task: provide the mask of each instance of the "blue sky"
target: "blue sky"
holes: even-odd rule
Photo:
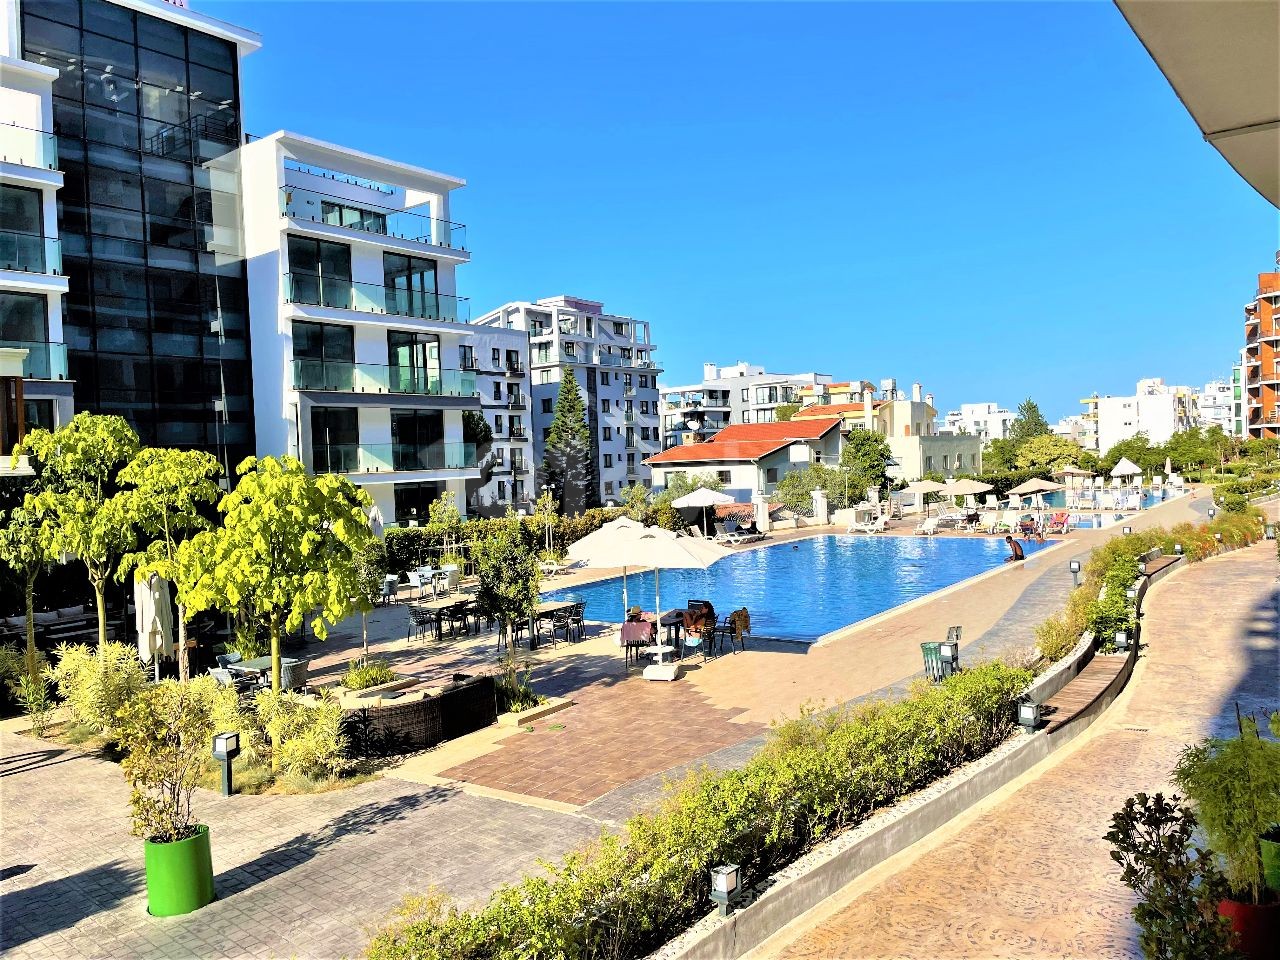
[[[750,360],[781,372],[817,370],[843,378],[921,380],[943,410],[961,402],[1038,400],[1051,419],[1077,411],[1086,392],[1129,393],[1140,376],[1195,383],[1227,374],[1241,336],[1241,309],[1278,247],[1276,211],[1239,179],[1210,147],[1110,3],[594,4],[254,3],[195,1],[196,9],[261,32],[265,47],[244,61],[246,130],[263,135],[281,127],[462,176],[469,185],[454,195],[453,218],[466,223],[473,262],[460,271],[459,287],[477,313],[507,301],[567,293],[603,300],[612,311],[651,320],[666,384],[698,379],[703,361]]]

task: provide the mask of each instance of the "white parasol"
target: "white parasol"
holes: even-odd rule
[[[705,509],[716,505],[734,503],[734,497],[704,487],[699,487],[688,494],[672,501],[672,506],[677,509],[690,508],[701,508],[703,512],[703,535],[707,534]]]
[[[616,532],[620,530],[644,530],[643,524],[626,516],[622,516],[606,523],[571,546],[568,553],[571,559],[575,559],[575,549],[591,552],[601,548],[602,543],[605,549],[616,540]],[[627,567],[623,565],[623,590],[622,595],[623,619],[625,622],[628,606]]]

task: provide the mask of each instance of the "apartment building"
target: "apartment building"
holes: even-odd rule
[[[284,131],[247,143],[241,152],[258,454],[294,454],[314,471],[342,474],[368,491],[386,523],[415,524],[425,520],[430,503],[449,490],[465,509],[469,481],[477,487],[481,477],[474,425],[469,430],[464,413],[481,414],[474,333],[468,323],[468,301],[456,295],[455,268],[469,261],[464,227],[449,220],[449,196],[464,180]]]
[[[1122,396],[1100,396],[1096,394],[1080,402],[1086,406],[1082,418],[1091,425],[1094,446],[1086,448],[1101,455],[1119,442],[1143,432],[1153,445],[1163,444],[1176,432],[1199,425],[1198,391],[1191,387],[1168,385],[1160,378],[1147,378],[1137,382],[1134,395]]]
[[[1245,341],[1242,378],[1244,389],[1244,436],[1249,439],[1280,437],[1280,272],[1259,273],[1255,298],[1245,305]]]
[[[1091,419],[1082,414],[1078,414],[1061,418],[1057,423],[1051,426],[1051,433],[1055,436],[1070,440],[1076,443],[1085,450],[1096,451],[1097,447],[1097,422],[1095,417]]]
[[[540,465],[554,413],[554,405],[563,371],[572,371],[583,394],[592,441],[592,454],[599,473],[598,498],[603,503],[618,499],[623,488],[631,484],[651,485],[651,472],[644,462],[661,445],[658,376],[661,372],[656,363],[649,322],[607,313],[602,302],[562,295],[538,300],[508,303],[474,320],[474,324],[523,331],[529,336],[529,357],[533,463]]]
[[[728,425],[775,422],[778,405],[798,403],[800,388],[832,381],[829,375],[816,373],[784,374],[769,373],[762,367],[740,361],[730,366],[719,366],[713,363],[704,364],[702,382],[680,386],[659,386],[662,402],[662,443],[668,448],[677,444],[697,442],[707,439]]]
[[[1199,419],[1199,425],[1206,428],[1217,426],[1230,436],[1233,432],[1235,395],[1239,387],[1232,382],[1221,378],[1206,383],[1195,398]]]
[[[965,434],[977,437],[984,441],[1007,438],[1016,414],[1008,409],[1002,408],[995,403],[971,403],[962,405],[956,410],[948,411],[945,415],[939,432],[945,434]]]
[[[532,454],[529,376],[529,338],[526,332],[512,328],[471,325],[472,341],[477,373],[481,411],[492,434],[491,450],[480,463],[481,481],[469,495],[468,511],[483,516],[503,515],[509,507],[527,509],[536,498],[534,491],[535,462]]]
[[[238,149],[241,143],[239,61],[261,45],[256,34],[187,9],[185,3],[152,0],[3,0],[0,76],[0,208],[0,341],[27,350],[22,381],[24,422],[56,426],[75,408],[125,416],[147,444],[200,448],[215,453],[227,469],[255,449],[244,262],[241,244]]]

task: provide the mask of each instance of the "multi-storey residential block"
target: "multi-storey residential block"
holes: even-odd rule
[[[1090,451],[1097,451],[1097,422],[1096,417],[1091,418],[1081,414],[1064,417],[1051,427],[1052,434],[1075,442],[1085,450]]]
[[[472,337],[482,411],[493,437],[491,449],[480,465],[482,473],[480,483],[470,495],[469,511],[482,515],[502,515],[509,507],[526,508],[534,498],[534,462],[532,452],[529,377],[529,338],[525,331],[491,325],[471,325]]]
[[[1011,426],[1016,416],[1014,412],[1000,407],[995,403],[973,403],[961,405],[959,409],[946,412],[939,432],[946,434],[965,434],[977,437],[984,441],[1007,438]]]
[[[449,196],[464,180],[282,131],[247,144],[241,151],[253,345],[254,400],[259,454],[293,453],[312,469],[342,474],[369,491],[386,523],[411,524],[424,521],[430,503],[447,490],[465,507],[469,482],[478,487],[481,475],[475,435],[469,435],[465,413],[480,414],[476,351],[466,298],[456,296],[455,268],[469,260],[463,227],[449,219]]]
[[[799,403],[799,388],[830,382],[830,375],[815,373],[785,374],[769,373],[762,367],[741,361],[731,366],[718,366],[713,363],[705,364],[701,383],[679,386],[659,386],[662,397],[662,439],[665,447],[707,439],[729,424],[769,423],[775,420],[777,407],[784,404]]]
[[[1245,437],[1250,438],[1280,438],[1280,272],[1260,273],[1254,299],[1245,306],[1245,343],[1242,378],[1245,390]]]
[[[636,483],[651,485],[650,471],[643,461],[660,448],[658,373],[648,322],[605,312],[603,303],[569,296],[558,296],[534,301],[508,303],[478,318],[474,323],[527,332],[530,343],[530,387],[534,463],[541,464],[545,439],[551,427],[562,371],[573,371],[583,395],[599,478],[599,501],[617,500],[623,487]]]
[[[1234,409],[1236,385],[1226,380],[1219,379],[1206,383],[1195,399],[1199,418],[1199,425],[1207,428],[1217,426],[1230,436],[1233,432],[1234,420]]]
[[[1163,444],[1176,432],[1199,425],[1198,392],[1192,387],[1167,385],[1161,378],[1148,378],[1137,382],[1135,394],[1130,396],[1094,396],[1081,400],[1086,408],[1083,418],[1095,427],[1096,446],[1088,449],[1103,455],[1118,442],[1143,433],[1153,445]]]
[[[237,148],[242,144],[238,59],[259,47],[257,35],[186,8],[186,3],[154,0],[4,0],[2,65],[3,216],[0,246],[0,340],[28,344],[24,411],[34,423],[58,422],[69,410],[68,387],[78,409],[123,415],[147,443],[209,449],[228,467],[254,449],[244,265],[241,244]]]

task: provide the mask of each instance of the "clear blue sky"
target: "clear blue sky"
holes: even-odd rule
[[[1277,215],[1208,145],[1111,3],[709,5],[192,2],[197,9],[261,32],[265,47],[244,61],[246,130],[261,134],[285,128],[462,176],[469,185],[454,195],[454,219],[466,223],[474,262],[459,273],[475,314],[506,301],[569,293],[605,301],[607,309],[651,320],[667,384],[698,379],[703,361],[749,360],[782,372],[816,370],[844,378],[921,380],[942,409],[969,401],[1038,399],[1050,420],[1075,411],[1086,392],[1125,393],[1140,376],[1195,383],[1228,373],[1241,337],[1241,309],[1278,247]]]

